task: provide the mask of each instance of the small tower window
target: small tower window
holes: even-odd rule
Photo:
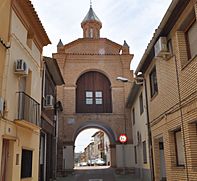
[[[85,38],[86,36],[86,38],[90,36],[88,36],[89,34],[88,30],[84,31],[86,32]]]
[[[93,38],[93,28],[90,28],[90,38]]]

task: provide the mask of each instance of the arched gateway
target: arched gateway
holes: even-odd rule
[[[108,136],[110,140],[111,149],[111,166],[116,167],[132,167],[132,154],[133,150],[132,145],[132,126],[130,120],[130,112],[125,106],[128,93],[131,85],[126,84],[116,81],[116,77],[121,76],[133,79],[130,69],[130,63],[133,57],[133,55],[129,53],[129,48],[126,42],[122,45],[120,45],[106,38],[100,38],[100,31],[102,24],[90,6],[89,11],[81,24],[83,31],[83,37],[73,41],[65,45],[60,41],[57,47],[57,53],[52,54],[57,61],[64,78],[65,86],[58,88],[58,98],[63,104],[63,112],[59,114],[58,135],[58,142],[57,163],[59,175],[63,175],[65,171],[72,170],[74,166],[74,143],[77,136],[82,130],[89,128],[98,128],[104,131]],[[118,136],[123,133],[127,134],[128,138],[127,144],[121,145],[118,140]]]
[[[82,123],[79,127],[74,134],[73,141],[74,143],[76,139],[80,132],[86,129],[91,128],[96,128],[101,130],[105,132],[107,135],[109,139],[110,145],[108,146],[110,146],[111,166],[112,167],[116,167],[116,150],[115,148],[117,137],[114,133],[110,126],[105,124],[106,123],[102,123],[97,121],[86,121]]]

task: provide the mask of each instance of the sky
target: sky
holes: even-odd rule
[[[87,129],[81,132],[80,132],[75,141],[75,151],[76,153],[83,152],[85,147],[87,147],[90,142],[92,142],[93,138],[92,139],[92,135],[96,132],[100,130],[92,128],[91,129]]]
[[[144,53],[146,48],[152,37],[155,30],[159,25],[164,15],[172,0],[92,0],[92,7],[97,16],[102,21],[101,38],[107,38],[119,44],[123,45],[124,39],[130,47],[130,53],[135,55],[131,63],[131,69],[135,70]],[[82,38],[83,34],[81,23],[88,12],[90,7],[90,0],[31,0],[46,31],[52,44],[44,48],[43,55],[48,56],[52,56],[52,53],[56,53],[58,43],[60,38],[64,45],[79,38]],[[82,151],[87,146],[91,139],[91,137],[97,130],[91,129],[93,130],[86,130],[78,135],[75,144],[76,148],[75,151],[78,152]]]
[[[130,48],[130,53],[135,55],[131,63],[131,69],[135,70],[138,64],[141,59],[146,48],[152,37],[155,30],[159,25],[164,15],[172,0],[117,0],[92,0],[92,6],[94,11],[102,23],[101,36],[103,38],[107,38],[117,43],[122,45],[125,39]],[[60,38],[64,45],[79,38],[82,38],[83,34],[81,27],[81,23],[88,11],[90,7],[90,0],[31,0],[46,31],[52,43],[52,44],[44,48],[43,55],[48,56],[52,56],[52,53],[56,53],[56,47]]]

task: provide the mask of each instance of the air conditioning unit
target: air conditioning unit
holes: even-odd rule
[[[0,97],[0,114],[3,114],[4,108],[4,101],[2,97]]]
[[[170,53],[167,46],[167,38],[165,37],[160,37],[156,43],[155,42],[154,49],[155,53],[155,57],[161,57],[166,58],[170,56]]]
[[[54,108],[53,107],[53,96],[51,95],[46,95],[45,100],[45,106],[43,107],[50,109]]]
[[[27,75],[28,74],[28,70],[27,63],[22,59],[18,59],[17,61],[16,59],[15,66],[15,73],[21,75]]]

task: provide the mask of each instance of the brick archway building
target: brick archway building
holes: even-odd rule
[[[100,38],[100,30],[102,26],[101,22],[94,12],[91,6],[89,11],[81,24],[83,31],[83,37],[73,41],[65,45],[60,41],[57,47],[57,52],[52,55],[57,61],[65,81],[65,85],[58,89],[58,99],[63,102],[63,111],[59,116],[58,150],[58,172],[61,176],[65,170],[66,171],[74,168],[74,144],[76,136],[83,130],[87,128],[99,128],[106,132],[110,138],[111,150],[111,167],[132,167],[133,160],[132,155],[133,150],[132,143],[132,128],[129,116],[130,115],[129,111],[125,106],[127,96],[131,85],[116,81],[116,77],[121,76],[128,77],[131,81],[133,78],[130,69],[130,63],[133,57],[126,42],[122,46],[106,38]],[[124,145],[124,149],[122,147],[118,141],[118,136],[123,133],[128,134],[128,143]],[[122,150],[124,150],[127,159],[123,159],[123,155]]]

